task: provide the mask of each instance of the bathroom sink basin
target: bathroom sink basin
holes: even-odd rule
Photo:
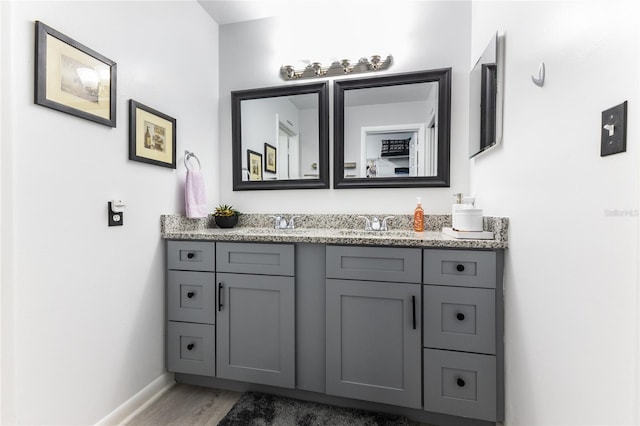
[[[282,229],[268,228],[246,227],[240,227],[228,231],[227,234],[238,235],[276,235],[280,234],[287,235],[300,235],[310,232],[306,229]]]
[[[361,230],[344,229],[336,231],[342,236],[350,236],[368,238],[374,237],[385,238],[415,238],[421,234],[413,231],[401,230],[373,231]]]

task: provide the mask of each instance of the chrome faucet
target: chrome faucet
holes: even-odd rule
[[[387,220],[393,218],[393,216],[384,217],[382,221],[379,220],[378,217],[374,216],[370,219],[365,216],[359,216],[357,217],[365,219],[365,224],[364,231],[388,231]]]
[[[295,229],[295,226],[294,219],[299,218],[299,216],[293,216],[289,219],[288,223],[284,216],[271,216],[269,217],[274,218],[274,229]]]

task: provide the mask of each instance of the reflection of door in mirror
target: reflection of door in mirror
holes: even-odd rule
[[[359,172],[357,176],[349,170],[345,170],[345,178],[354,177],[379,178],[401,176],[412,176],[425,175],[425,165],[429,160],[425,137],[425,123],[401,125],[362,127],[361,132],[361,152]]]
[[[434,148],[437,144],[437,132],[427,133],[428,126],[433,126],[437,119],[436,113],[438,98],[437,83],[418,83],[413,85],[378,87],[345,91],[344,120],[345,124],[344,135],[345,162],[358,162],[355,170],[345,168],[344,178],[381,178],[437,176],[437,153]]]
[[[289,127],[286,123],[279,122],[279,128],[278,147],[279,157],[278,161],[281,166],[278,171],[278,179],[296,179],[300,178],[299,140],[299,135],[295,133],[293,129]]]

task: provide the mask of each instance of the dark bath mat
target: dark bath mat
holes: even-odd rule
[[[327,425],[336,426],[340,425],[369,426],[408,426],[410,422],[404,417],[333,406],[281,397],[255,392],[247,392],[242,395],[240,399],[217,426],[323,426]]]

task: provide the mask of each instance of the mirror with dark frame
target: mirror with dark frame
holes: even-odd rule
[[[502,103],[501,76],[499,72],[500,65],[499,57],[500,38],[496,32],[491,39],[484,51],[476,63],[470,74],[469,149],[469,159],[474,157],[499,143],[502,136]]]
[[[369,78],[353,79],[334,82],[334,188],[415,187],[449,187],[451,85],[451,69],[447,68]]]
[[[231,92],[232,108],[233,190],[294,189],[329,188],[328,141],[329,124],[328,111],[328,82],[309,84],[293,85],[256,89],[235,91]]]

